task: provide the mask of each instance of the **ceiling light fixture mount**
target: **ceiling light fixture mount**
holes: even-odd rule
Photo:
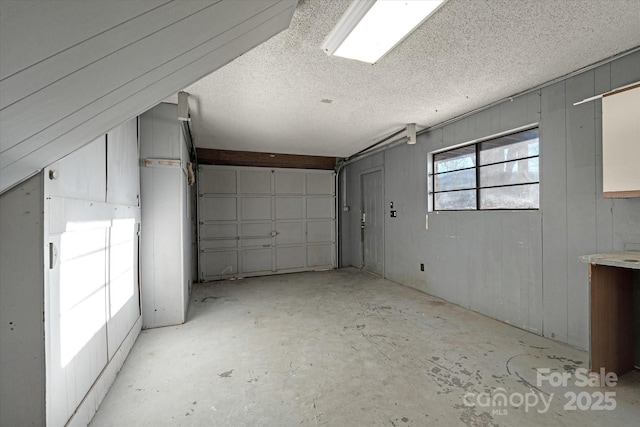
[[[181,91],[178,94],[178,119],[181,121],[191,121],[189,109],[189,105],[188,101],[189,95],[187,92]]]
[[[411,123],[406,125],[407,140],[407,144],[411,145],[416,144],[417,140],[416,131],[416,125],[415,123]]]
[[[354,0],[322,44],[322,49],[328,54],[373,64],[396,46],[414,30],[419,26],[443,4],[445,0]]]

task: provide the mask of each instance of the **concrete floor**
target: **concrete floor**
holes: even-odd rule
[[[187,324],[143,331],[90,426],[287,426],[310,425],[345,426],[504,425],[625,426],[638,425],[640,414],[640,373],[632,372],[622,377],[616,387],[579,387],[579,369],[588,366],[587,353],[510,326],[383,279],[352,269],[295,274],[194,285]],[[536,367],[571,374],[566,386],[552,387],[546,380],[538,387]],[[506,406],[500,406],[499,392],[508,399]],[[615,404],[615,410],[595,410]],[[540,396],[550,403],[546,411]],[[571,403],[570,394],[578,396],[577,402]],[[487,396],[497,396],[495,406]],[[615,392],[604,400],[604,392]],[[529,399],[529,408],[520,399]]]

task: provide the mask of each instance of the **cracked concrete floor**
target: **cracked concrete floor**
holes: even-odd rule
[[[194,285],[186,324],[143,331],[90,426],[282,426],[313,425],[342,426],[421,426],[562,425],[567,426],[636,425],[640,414],[640,373],[634,371],[620,378],[616,387],[582,386],[582,373],[588,362],[588,353],[527,332],[397,284],[353,269],[293,274]],[[537,368],[549,368],[548,378],[558,379],[563,372],[568,381],[555,387],[548,381],[538,382]]]

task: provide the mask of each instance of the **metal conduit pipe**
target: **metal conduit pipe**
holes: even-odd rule
[[[426,128],[416,133],[419,135],[441,128],[475,114],[486,110],[507,101],[511,101],[516,98],[535,92],[554,84],[593,69],[640,50],[640,46],[638,46],[577,70],[551,80],[532,88],[494,102]],[[390,138],[388,137],[383,140],[353,155],[343,159],[344,165],[348,165],[368,156],[387,150],[405,142],[406,138],[397,139],[374,150],[370,150]]]

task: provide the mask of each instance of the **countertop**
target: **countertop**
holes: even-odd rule
[[[623,251],[619,252],[614,252],[598,254],[584,255],[580,257],[580,260],[585,263],[633,269],[640,270],[640,251]]]

